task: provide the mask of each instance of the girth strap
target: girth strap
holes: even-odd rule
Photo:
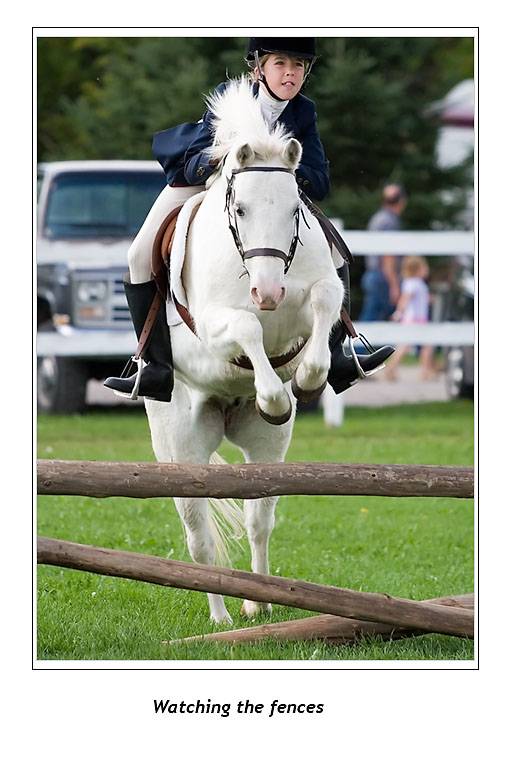
[[[299,345],[288,352],[279,356],[271,357],[270,356],[269,361],[273,369],[275,369],[285,365],[292,361],[301,351],[305,345],[305,341],[301,341]],[[253,366],[249,358],[245,356],[241,356],[230,361],[230,363],[246,370],[253,370]]]

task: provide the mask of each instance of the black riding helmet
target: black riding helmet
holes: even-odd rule
[[[269,88],[265,78],[258,58],[269,53],[281,53],[298,58],[303,58],[308,63],[303,82],[305,82],[308,76],[316,59],[316,53],[315,38],[300,37],[298,38],[287,38],[270,37],[266,38],[250,38],[248,42],[246,60],[249,65],[257,67],[259,71],[259,79],[266,87],[270,92],[273,97],[281,101]]]

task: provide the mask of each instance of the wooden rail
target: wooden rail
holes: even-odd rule
[[[377,636],[390,640],[423,634],[424,631],[411,628],[393,626],[389,624],[356,620],[327,614],[270,624],[263,624],[252,627],[218,632],[162,642],[172,644],[196,642],[248,643],[271,639],[283,641],[296,641],[321,639],[336,644],[351,643],[367,636]],[[439,597],[419,602],[424,603],[451,606],[472,610],[474,609],[474,593],[464,595]]]
[[[470,467],[423,465],[389,465],[302,463],[213,465],[84,461],[38,460],[37,494],[48,495],[74,495],[96,497],[197,497],[250,499],[284,495],[346,495],[412,497],[446,497],[469,498],[474,496],[474,470]]]
[[[132,579],[166,586],[220,594],[262,602],[268,602],[355,619],[368,620],[425,631],[473,638],[474,613],[464,608],[428,604],[378,593],[367,593],[290,579],[198,564],[192,564],[129,552],[98,548],[54,539],[38,538],[38,563],[76,569],[111,576]]]

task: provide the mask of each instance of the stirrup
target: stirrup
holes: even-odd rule
[[[137,400],[144,363],[142,358],[135,355],[133,355],[128,361],[121,374],[120,378],[129,378],[130,373],[134,364],[137,366],[137,372],[135,382],[131,393],[125,393],[114,389],[113,392],[120,397],[132,400]]]
[[[358,376],[354,383],[358,380],[367,378],[380,371],[385,368],[385,362],[382,363],[369,371],[364,371],[361,365],[355,348],[354,341],[360,341],[365,347],[369,354],[375,353],[376,350],[370,343],[363,334],[357,334],[356,337],[349,336],[349,345],[354,362],[357,370]]]

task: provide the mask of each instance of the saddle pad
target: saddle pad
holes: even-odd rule
[[[170,295],[167,301],[167,318],[169,325],[176,325],[183,322],[181,317],[177,311],[173,299],[174,295],[180,304],[187,308],[188,304],[186,294],[181,277],[185,258],[187,237],[190,223],[207,191],[201,191],[190,198],[185,202],[178,216],[172,244],[172,249],[170,263]]]

